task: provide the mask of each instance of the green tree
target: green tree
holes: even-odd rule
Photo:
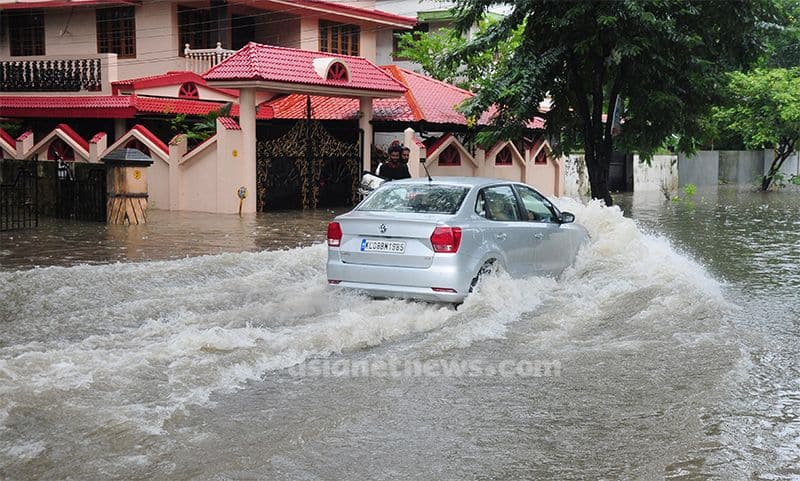
[[[492,77],[496,70],[498,59],[508,56],[520,45],[522,28],[514,30],[508,40],[499,44],[495,48],[474,52],[469,56],[457,59],[452,54],[453,52],[463,50],[467,43],[467,37],[454,28],[444,27],[431,32],[424,33],[416,32],[406,32],[398,35],[398,56],[419,64],[427,75],[442,81],[467,89],[480,89],[483,81]],[[501,17],[493,15],[479,22],[476,31],[477,35],[484,35],[491,28],[500,21]]]
[[[741,137],[748,148],[760,149],[765,148],[775,148],[775,154],[768,173],[762,180],[762,190],[768,190],[786,159],[796,151],[800,137],[800,69],[762,69],[754,70],[748,73],[731,72],[726,105],[714,109],[713,116],[721,132],[731,132]]]
[[[518,138],[528,120],[538,114],[541,101],[550,98],[552,107],[544,114],[549,135],[560,139],[556,151],[565,152],[583,147],[593,197],[603,199],[609,205],[613,203],[608,186],[609,164],[615,141],[624,150],[635,150],[647,156],[653,153],[673,134],[682,140],[679,147],[690,150],[717,95],[725,73],[755,60],[761,51],[761,26],[765,20],[772,20],[768,0],[648,0],[584,1],[518,0],[505,3],[512,7],[509,15],[472,39],[455,57],[461,59],[471,59],[481,52],[494,51],[522,28],[520,45],[508,55],[498,58],[492,78],[481,83],[482,89],[464,108],[470,115],[477,115],[495,105],[498,109],[492,128],[479,134],[486,140],[502,136]],[[484,16],[488,7],[496,2],[488,0],[459,0],[457,28],[462,33]],[[623,120],[621,133],[616,137],[611,120],[617,104]]]

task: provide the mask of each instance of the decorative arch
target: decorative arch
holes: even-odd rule
[[[351,78],[351,73],[348,64],[343,60],[331,57],[325,57],[314,59],[313,64],[316,73],[322,78],[329,81],[349,82]]]
[[[194,82],[189,81],[182,84],[179,89],[178,97],[184,99],[199,99],[199,90],[197,84]]]
[[[47,160],[74,162],[75,160],[75,152],[73,148],[66,143],[63,139],[56,137],[49,145],[47,151]]]
[[[455,146],[451,143],[439,154],[438,161],[438,166],[461,166],[461,154]]]
[[[135,137],[131,137],[129,141],[125,144],[125,148],[136,149],[140,151],[144,154],[152,157],[150,148],[146,145],[142,141]]]
[[[508,165],[513,165],[513,154],[508,145],[505,145],[495,156],[495,165],[503,166]]]

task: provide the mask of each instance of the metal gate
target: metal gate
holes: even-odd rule
[[[89,170],[84,179],[76,180],[69,176],[61,176],[57,179],[56,194],[55,217],[83,221],[89,221],[106,222],[106,171],[102,168],[94,168]]]
[[[38,183],[35,173],[23,168],[17,172],[14,182],[9,184],[0,184],[0,231],[35,227],[38,226]]]
[[[259,211],[278,209],[302,208],[306,209],[320,206],[351,205],[357,201],[357,189],[362,166],[361,153],[362,138],[351,144],[335,138],[320,122],[306,120],[297,123],[286,134],[274,139],[257,142],[257,206]]]

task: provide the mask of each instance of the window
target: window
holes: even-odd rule
[[[210,9],[202,9],[178,6],[178,16],[180,44],[179,49],[180,55],[184,55],[184,48],[187,43],[193,49],[215,48],[216,44],[216,22]]]
[[[483,189],[479,194],[475,209],[477,214],[491,220],[502,221],[519,221],[521,218],[515,194],[511,186],[506,185],[502,186],[496,186]]]
[[[534,164],[539,165],[546,165],[547,163],[547,153],[546,151],[543,147],[537,154],[534,160]]]
[[[505,146],[500,152],[498,152],[495,158],[495,165],[512,165],[513,161],[512,160],[512,153],[509,147]]]
[[[134,7],[120,7],[116,8],[101,8],[96,10],[97,49],[99,53],[116,53],[119,58],[134,58],[136,54],[136,40],[135,11]]]
[[[451,144],[439,155],[438,165],[443,166],[461,166],[461,161],[460,163],[461,158],[460,154],[456,147]]]
[[[355,25],[343,24],[320,20],[319,25],[319,51],[335,54],[359,56],[360,32],[360,27]]]
[[[517,185],[517,190],[520,196],[522,203],[526,210],[527,220],[539,222],[557,222],[557,216],[552,204],[534,190],[524,186]]]
[[[406,184],[402,185],[390,185],[383,187],[371,194],[358,210],[376,212],[401,212],[447,214],[451,215],[456,213],[460,207],[469,189],[465,187],[452,185]]]
[[[8,14],[8,22],[10,53],[11,56],[30,56],[45,55],[44,12],[38,11],[18,12],[12,12]]]

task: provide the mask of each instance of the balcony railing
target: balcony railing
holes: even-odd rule
[[[236,50],[223,49],[222,44],[218,41],[216,48],[204,49],[191,49],[189,44],[185,44],[184,54],[185,58],[185,70],[201,74],[205,72],[234,54]]]
[[[14,58],[7,60],[0,60],[0,92],[17,92],[21,93],[44,92],[57,92],[72,93],[93,92],[104,93],[109,90],[110,82],[116,81],[116,54],[105,54],[104,55],[81,58],[51,57],[38,57]]]

